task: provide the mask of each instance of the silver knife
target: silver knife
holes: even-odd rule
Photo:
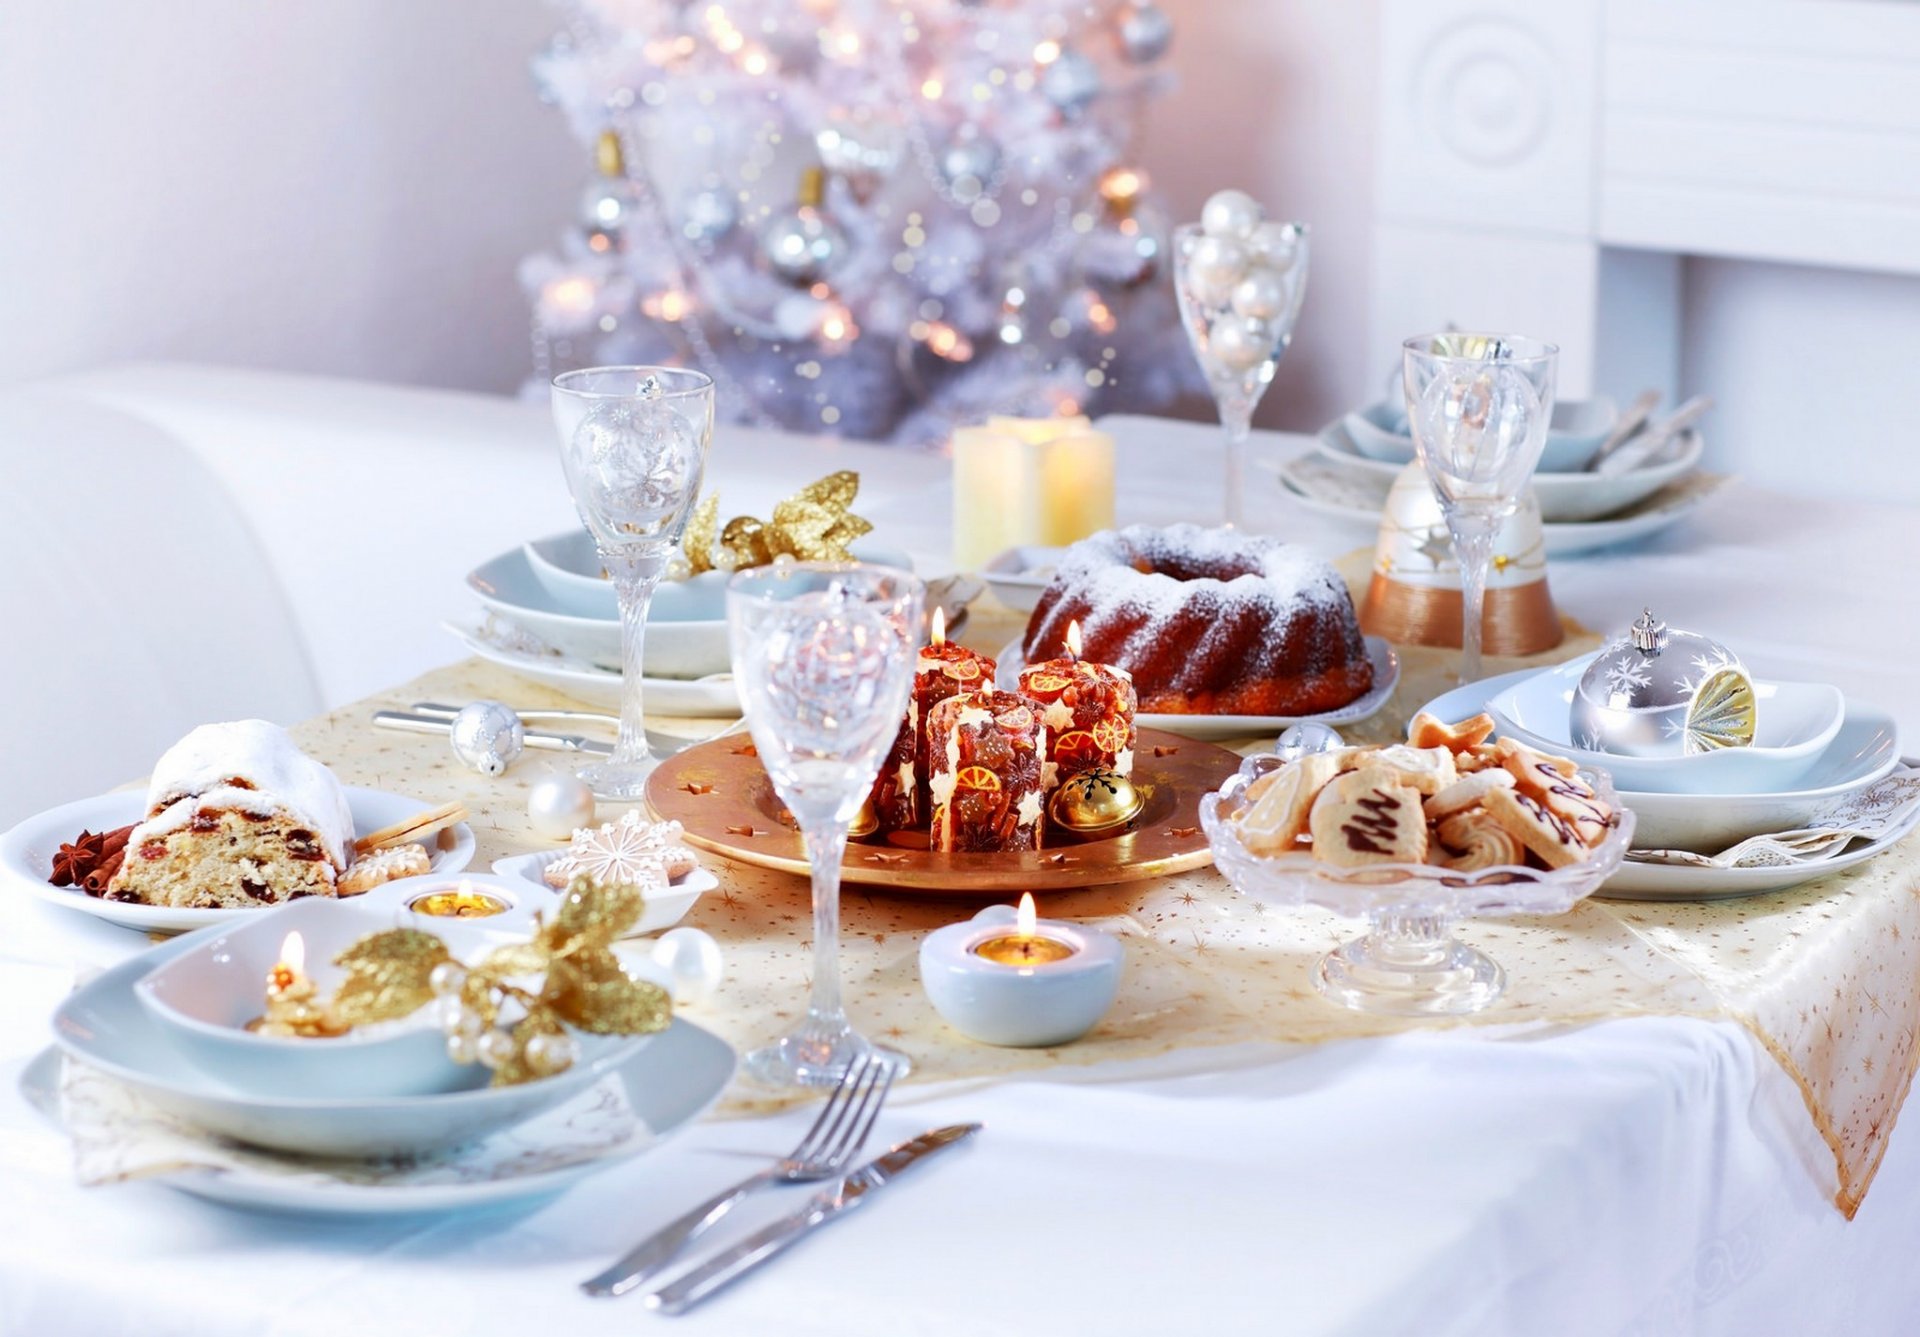
[[[784,1252],[804,1236],[860,1206],[910,1166],[967,1141],[984,1126],[976,1123],[938,1127],[900,1144],[850,1174],[835,1188],[817,1195],[804,1210],[779,1220],[644,1297],[648,1307],[670,1315],[683,1313],[726,1286]]]

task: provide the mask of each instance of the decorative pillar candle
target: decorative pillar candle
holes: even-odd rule
[[[1044,791],[1042,785],[1042,746],[1044,731],[1031,702],[1014,693],[987,690],[950,697],[934,706],[926,720],[930,755],[931,845],[934,850],[957,852],[1037,850],[1042,846],[1044,826]]]
[[[906,716],[886,759],[871,796],[878,829],[883,832],[927,827],[932,815],[928,792],[930,770],[926,723],[934,706],[950,697],[991,687],[997,668],[996,660],[946,639],[944,609],[935,608],[931,621],[929,644],[919,651],[913,688],[909,698]]]
[[[1020,545],[1064,546],[1114,525],[1114,448],[1112,438],[1094,429],[1087,418],[1018,419],[993,416],[985,425],[959,428],[953,437],[955,562],[963,569],[976,570],[999,552]]]
[[[1027,667],[1019,675],[1020,693],[1038,705],[1046,733],[1043,787],[1049,790],[1078,771],[1099,767],[1130,778],[1137,732],[1135,722],[1137,695],[1128,673],[1119,667],[1082,661],[1078,621],[1068,624],[1067,655]]]

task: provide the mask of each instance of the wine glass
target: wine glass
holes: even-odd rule
[[[1441,505],[1461,570],[1463,599],[1461,681],[1467,684],[1480,678],[1485,587],[1494,542],[1504,522],[1514,513],[1541,456],[1552,412],[1558,349],[1550,343],[1523,336],[1448,332],[1417,336],[1403,342],[1403,387],[1411,433],[1422,465]]]
[[[849,1025],[842,1007],[838,958],[840,872],[851,824],[869,794],[907,709],[925,593],[920,581],[900,570],[851,562],[796,562],[783,558],[772,565],[738,572],[729,583],[727,600],[733,670],[758,757],[802,832],[811,870],[814,919],[814,969],[806,1019],[792,1034],[747,1056],[746,1070],[761,1082],[780,1086],[833,1086],[855,1060],[878,1051]],[[903,1056],[888,1054],[890,1060],[904,1067]]]
[[[615,587],[621,620],[622,694],[618,739],[611,755],[578,771],[598,796],[619,800],[641,799],[646,777],[657,763],[649,749],[644,726],[643,665],[646,624],[652,596],[699,494],[714,424],[714,384],[697,371],[647,366],[612,366],[571,371],[554,378],[551,401],[565,475],[578,512]]]
[[[1175,286],[1184,327],[1214,397],[1228,438],[1225,480],[1225,517],[1227,524],[1244,528],[1245,456],[1252,414],[1271,380],[1290,339],[1304,296],[1308,266],[1308,228],[1301,222],[1258,221],[1257,213],[1244,229],[1183,225],[1174,232]]]

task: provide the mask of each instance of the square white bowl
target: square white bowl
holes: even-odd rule
[[[697,863],[694,869],[671,881],[664,892],[647,896],[641,917],[626,936],[633,937],[659,932],[675,924],[686,915],[700,896],[720,886],[717,877],[703,865]],[[550,895],[554,893],[543,880],[544,870],[567,853],[566,846],[551,850],[506,857],[494,861],[492,870],[501,877],[538,886]]]

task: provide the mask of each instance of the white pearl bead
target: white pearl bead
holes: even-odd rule
[[[717,990],[724,973],[724,961],[718,944],[712,936],[697,928],[677,926],[663,934],[655,944],[651,953],[654,962],[667,969],[672,981],[669,990],[675,1005],[696,1005],[706,1000]]]
[[[568,839],[574,830],[591,826],[595,816],[595,801],[591,787],[577,776],[561,773],[550,773],[534,783],[529,792],[527,809],[530,822],[536,833],[551,840]]]
[[[1221,366],[1231,371],[1248,371],[1258,366],[1276,351],[1270,332],[1259,322],[1228,314],[1215,320],[1209,330],[1208,351],[1211,358]]]
[[[1250,270],[1231,292],[1230,301],[1233,311],[1240,316],[1253,319],[1270,320],[1277,318],[1286,310],[1288,296],[1286,285],[1282,277],[1271,269],[1257,267]]]
[[[508,1032],[500,1030],[490,1030],[480,1038],[477,1047],[478,1058],[482,1064],[490,1069],[498,1069],[513,1060],[515,1049],[514,1041]]]
[[[1236,190],[1222,190],[1211,196],[1203,206],[1201,217],[1202,230],[1208,235],[1242,240],[1247,239],[1262,221],[1264,214],[1262,207],[1249,194]]]
[[[1298,225],[1289,222],[1272,221],[1262,223],[1253,230],[1248,243],[1261,263],[1283,270],[1292,265],[1299,247],[1301,234]]]
[[[1191,293],[1206,305],[1215,307],[1223,305],[1229,300],[1233,288],[1245,274],[1249,258],[1246,248],[1238,242],[1228,239],[1208,236],[1198,239],[1194,244],[1185,268],[1187,283]]]

